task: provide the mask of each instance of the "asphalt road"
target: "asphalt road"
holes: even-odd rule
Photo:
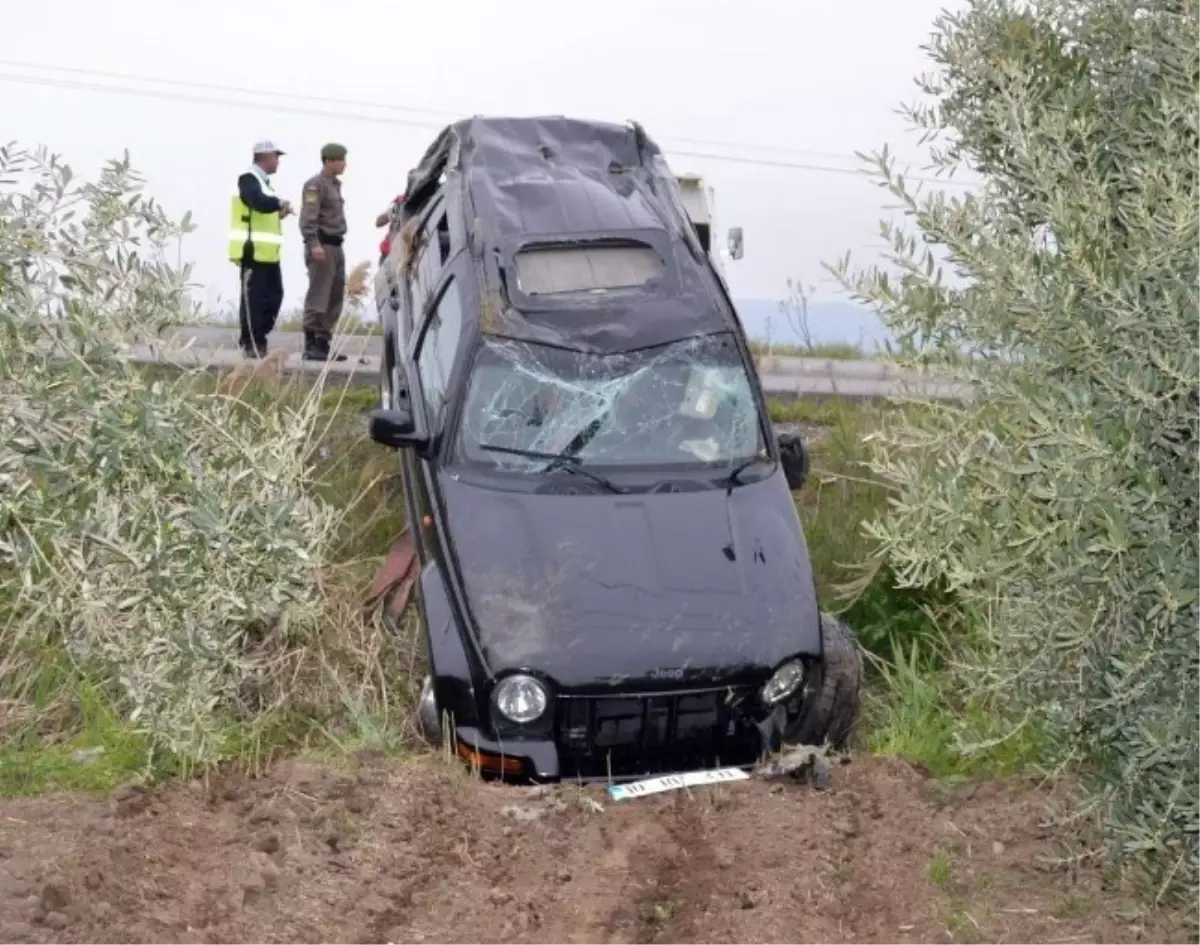
[[[904,370],[885,362],[772,356],[759,358],[759,373],[766,394],[780,396],[810,395],[865,399],[908,397],[927,400],[964,399],[969,393],[965,386],[931,375]],[[176,330],[162,346],[134,345],[129,353],[134,360],[144,363],[174,362],[185,366],[218,370],[230,368],[244,362],[237,348],[237,330],[221,327],[191,327]],[[298,332],[278,332],[270,338],[272,348],[288,351],[286,369],[313,375],[327,369],[330,376],[351,383],[378,384],[381,337],[370,335],[342,335],[337,344],[348,360],[327,365],[303,361],[299,355],[304,341]]]

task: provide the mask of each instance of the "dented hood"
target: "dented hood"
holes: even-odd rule
[[[648,685],[725,682],[759,673],[798,653],[819,653],[819,623],[809,559],[792,500],[779,470],[765,480],[736,487],[728,498],[724,487],[677,493],[552,495],[494,490],[447,477],[442,482],[450,536],[478,641],[493,672],[517,668],[541,670],[566,689],[644,682]]]

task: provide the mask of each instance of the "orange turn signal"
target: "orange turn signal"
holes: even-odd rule
[[[502,755],[497,755],[479,750],[459,740],[457,744],[457,751],[461,758],[469,764],[482,770],[494,773],[512,775],[519,775],[523,774],[524,767],[521,759]]]

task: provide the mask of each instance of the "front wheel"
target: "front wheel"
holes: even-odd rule
[[[442,743],[441,723],[431,676],[427,675],[424,678],[416,709],[416,725],[420,736],[434,747],[440,747]]]
[[[860,705],[860,691],[863,669],[862,656],[852,631],[845,623],[827,614],[822,614],[823,655],[811,678],[805,685],[805,697],[799,714],[784,732],[784,741],[795,744],[821,746],[826,744],[835,749],[845,748],[855,727]]]

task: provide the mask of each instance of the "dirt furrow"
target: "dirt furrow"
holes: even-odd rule
[[[105,800],[53,796],[0,802],[0,939],[7,941],[645,942],[910,941],[1187,940],[1187,932],[1160,919],[1151,930],[1120,916],[1121,897],[1094,872],[1064,872],[1042,861],[1059,849],[1038,821],[1047,796],[1029,785],[988,782],[947,791],[900,762],[863,759],[835,769],[831,790],[751,782],[612,803],[600,791],[570,786],[539,792],[485,785],[438,759],[370,763],[351,771],[288,763],[259,778],[232,776],[147,792],[130,787]]]

